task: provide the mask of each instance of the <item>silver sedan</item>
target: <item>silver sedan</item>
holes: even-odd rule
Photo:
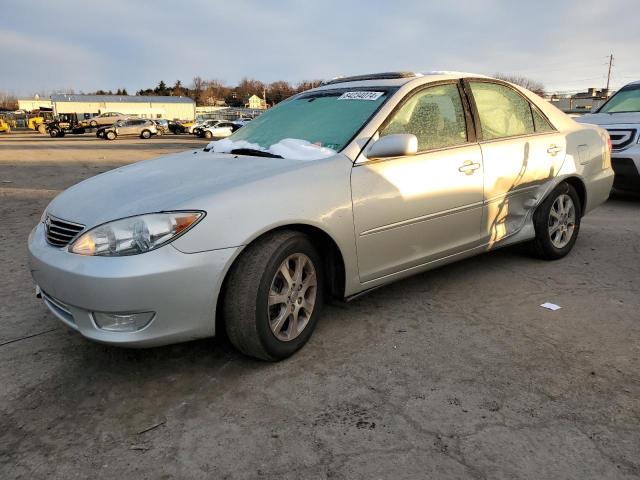
[[[205,148],[122,167],[87,180],[63,192],[50,203],[29,238],[31,269],[39,293],[52,314],[89,339],[126,346],[153,346],[215,335],[216,324],[223,326],[236,347],[248,355],[271,361],[288,357],[306,343],[320,318],[323,303],[329,296],[348,299],[385,284],[454,261],[511,244],[526,242],[537,257],[552,261],[567,255],[577,240],[582,217],[607,199],[613,181],[607,132],[596,126],[579,124],[537,96],[517,86],[485,77],[455,73],[414,74],[401,72],[338,79],[285,100],[224,140],[212,142]]]

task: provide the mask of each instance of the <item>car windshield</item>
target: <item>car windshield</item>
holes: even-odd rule
[[[632,85],[634,86],[625,87],[620,90],[608,101],[603,105],[599,111],[599,113],[613,113],[636,112],[640,112],[640,85]]]
[[[211,148],[217,152],[231,152],[235,149],[250,149],[267,151],[286,158],[297,158],[301,149],[305,151],[304,159],[320,158],[332,155],[343,149],[363,126],[396,90],[385,87],[371,87],[366,89],[360,88],[323,90],[299,95],[279,104],[248,123],[225,140],[216,143]]]

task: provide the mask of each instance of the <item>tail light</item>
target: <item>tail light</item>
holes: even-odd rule
[[[607,144],[607,148],[603,156],[603,168],[611,168],[611,162],[612,144],[610,136],[607,131],[607,133],[605,133],[606,137]]]

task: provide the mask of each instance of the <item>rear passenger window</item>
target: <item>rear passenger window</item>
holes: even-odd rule
[[[422,151],[448,147],[467,143],[467,136],[464,110],[458,89],[456,84],[447,84],[427,88],[415,94],[394,114],[390,121],[380,132],[380,136],[395,134],[414,134],[418,140],[418,150]]]
[[[471,89],[478,112],[483,140],[490,140],[535,133],[531,107],[528,101],[511,88],[503,85],[486,82],[470,82]]]
[[[537,109],[532,106],[532,111],[535,129],[536,132],[541,133],[555,131],[554,127],[551,125],[547,119],[543,117],[543,116]]]

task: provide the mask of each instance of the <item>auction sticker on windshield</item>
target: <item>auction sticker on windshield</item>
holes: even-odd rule
[[[384,94],[384,92],[366,91],[349,91],[351,92],[346,92],[341,95],[337,100],[367,100],[374,101]]]

